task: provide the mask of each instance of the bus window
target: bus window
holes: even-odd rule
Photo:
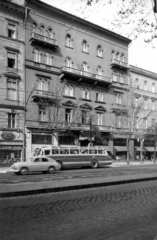
[[[70,149],[70,154],[79,154],[79,150],[77,149]]]
[[[83,150],[80,151],[82,155],[83,154],[88,154],[88,150],[83,149]]]
[[[69,150],[67,149],[60,149],[60,154],[69,154]]]
[[[55,154],[59,154],[59,150],[57,149],[52,149],[52,154],[54,155]]]
[[[99,148],[98,153],[99,154],[103,154],[103,150],[100,150]]]
[[[89,152],[91,154],[96,154],[98,152],[96,150],[92,149],[90,149]]]
[[[46,150],[44,151],[45,155],[50,155],[51,154],[50,150]]]

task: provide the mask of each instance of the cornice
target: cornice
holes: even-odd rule
[[[25,14],[25,7],[23,6],[21,6],[12,2],[11,2],[0,0],[0,6],[4,8],[5,9],[7,9],[7,11],[17,12],[15,13],[20,14],[24,16]]]
[[[14,109],[20,110],[24,110],[26,108],[23,106],[12,105],[4,104],[0,104],[0,108]]]
[[[76,21],[81,23],[82,24],[87,25],[91,28],[94,28],[100,31],[109,35],[120,39],[121,40],[122,40],[128,44],[129,44],[133,41],[132,40],[116,33],[102,27],[90,22],[80,18],[76,16],[64,11],[52,6],[50,6],[50,5],[39,0],[28,0],[28,2],[34,2],[34,3],[39,5],[40,4],[44,9],[44,7],[57,13],[57,14],[61,14],[62,15],[70,20]]]
[[[157,73],[149,71],[145,69],[139,68],[135,66],[131,65],[129,65],[130,69],[130,73],[139,73],[137,74],[145,76],[156,79],[157,81]]]

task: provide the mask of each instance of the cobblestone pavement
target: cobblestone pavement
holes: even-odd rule
[[[157,181],[149,181],[151,182],[146,182],[123,185],[109,187],[105,187],[86,190],[73,191],[58,193],[37,195],[25,197],[11,198],[0,199],[0,240],[83,240],[155,240],[157,233]]]
[[[97,169],[85,169],[65,170],[57,172],[56,173],[51,175],[49,174],[45,174],[37,173],[31,174],[24,176],[18,176],[13,173],[0,174],[0,184],[12,184],[30,182],[52,181],[55,180],[71,179],[84,178],[84,179],[91,178],[96,178],[112,176],[132,175],[136,174],[151,173],[156,173],[157,171],[157,165],[144,165],[140,166],[134,166],[115,168],[111,168],[109,167]]]

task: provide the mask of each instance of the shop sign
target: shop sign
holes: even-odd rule
[[[11,140],[15,138],[15,136],[12,132],[6,131],[1,134],[1,135],[3,139],[7,140]]]

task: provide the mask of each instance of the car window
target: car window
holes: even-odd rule
[[[48,162],[48,159],[44,158],[42,158],[42,162]]]
[[[37,158],[33,161],[36,162],[40,162],[40,158]]]

